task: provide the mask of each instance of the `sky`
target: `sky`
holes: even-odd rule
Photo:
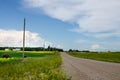
[[[65,50],[72,49],[84,50],[99,51],[120,51],[120,4],[120,0],[0,0],[0,47],[10,47],[8,46],[17,47],[21,47],[22,45],[22,41],[24,18],[26,18],[26,42],[25,46],[28,47],[43,47],[45,43],[45,47],[49,46],[49,45],[53,47],[62,48]]]

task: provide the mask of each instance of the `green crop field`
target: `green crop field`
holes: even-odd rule
[[[88,59],[98,60],[103,61],[111,62],[120,63],[120,52],[99,52],[101,53],[93,52],[87,52],[89,53],[85,52],[87,53],[83,52],[85,53],[79,52],[68,52],[68,54],[76,57]]]
[[[25,51],[25,56],[30,57],[42,57],[48,55],[52,55],[56,52],[52,51]],[[22,51],[0,51],[0,58],[1,58],[3,54],[7,54],[11,56],[9,57],[15,57],[19,58],[22,57],[23,53],[22,55]]]
[[[22,52],[8,51],[0,51],[0,56],[1,56],[4,54],[9,54],[10,56],[10,58],[3,58],[1,57],[0,60],[0,80],[66,80],[66,75],[60,70],[60,66],[62,63],[61,57],[59,53],[57,52],[42,52],[44,51],[40,52],[41,51],[37,52],[25,52],[26,58],[22,59]]]

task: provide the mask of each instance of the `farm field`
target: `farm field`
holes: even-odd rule
[[[120,52],[98,52],[100,53],[94,52],[83,52],[85,53],[79,52],[68,52],[68,54],[72,56],[81,58],[90,59],[102,61],[111,62],[120,63]]]
[[[26,58],[22,59],[22,52],[16,51],[17,52],[11,51],[1,51],[0,53],[0,80],[66,80],[66,75],[60,70],[60,66],[62,63],[62,61],[59,53],[57,52],[45,52],[41,51],[37,52],[33,51],[34,52],[25,52]],[[2,58],[1,56],[4,54],[10,54],[10,58]]]
[[[25,51],[25,56],[28,57],[42,57],[48,55],[52,55],[56,52],[52,51]],[[23,54],[22,55],[22,51],[0,51],[0,58],[1,58],[3,54],[7,54],[11,56],[9,57],[14,57],[21,58]]]

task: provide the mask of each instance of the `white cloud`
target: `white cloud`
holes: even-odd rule
[[[0,29],[0,47],[7,47],[5,46],[10,47],[12,46],[13,47],[22,47],[23,41],[22,43],[23,39],[23,31],[11,30],[6,30]],[[43,47],[44,43],[46,43],[45,46],[52,45],[52,43],[48,41],[46,41],[42,38],[40,37],[38,33],[30,32],[31,31],[26,31],[26,41],[24,42],[26,42],[25,46],[28,47]]]
[[[120,9],[119,11],[120,5],[120,0],[24,0],[25,5],[26,5],[31,8],[37,8],[41,10],[47,15],[53,18],[59,19],[60,20],[69,22],[73,22],[79,25],[79,29],[78,27],[77,32],[79,32],[85,34],[90,34],[90,36],[98,37],[108,37],[115,36],[120,37],[120,36],[117,35],[120,35]],[[105,36],[102,35],[103,31]],[[76,31],[75,29],[74,31]]]
[[[100,49],[100,45],[99,44],[95,44],[91,46],[91,50],[96,50]]]
[[[76,41],[75,40],[76,46],[80,49],[86,49],[96,51],[109,51],[107,50],[114,51],[119,51],[120,44],[120,40],[97,40],[93,39],[95,40],[91,39],[93,40],[85,39],[80,39]]]

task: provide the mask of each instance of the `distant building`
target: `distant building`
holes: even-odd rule
[[[14,51],[20,51],[20,48],[16,48],[14,49],[12,50]]]
[[[9,51],[9,49],[7,48],[5,48],[5,51]]]

